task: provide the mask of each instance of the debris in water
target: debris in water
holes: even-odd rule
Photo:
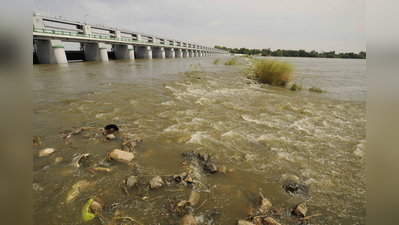
[[[82,220],[86,222],[91,220],[94,219],[95,215],[95,214],[90,212],[90,207],[93,201],[93,200],[91,197],[88,202],[83,206],[81,211],[82,215]]]
[[[33,146],[39,146],[41,143],[41,141],[39,137],[33,137]]]
[[[91,154],[86,153],[84,154],[79,155],[72,160],[75,161],[75,165],[78,169],[80,167],[89,159],[90,155]]]
[[[193,206],[197,204],[200,198],[200,194],[198,192],[194,191],[192,191],[189,199],[188,202],[190,202],[191,206]]]
[[[105,137],[107,137],[107,139],[112,140],[116,138],[114,134],[109,134]]]
[[[75,198],[79,193],[79,187],[82,183],[86,182],[86,180],[82,180],[80,181],[79,181],[72,186],[72,187],[73,188],[68,191],[66,201],[67,203],[73,201]]]
[[[299,204],[293,209],[292,214],[293,214],[297,216],[304,217],[306,217],[307,208],[305,203],[300,203],[302,204]]]
[[[38,156],[41,157],[47,156],[53,153],[53,151],[54,153],[56,149],[54,148],[48,148],[40,150]]]
[[[118,126],[117,126],[113,124],[108,124],[110,125],[105,126],[102,131],[104,135],[112,134],[114,133],[118,133],[119,129]]]

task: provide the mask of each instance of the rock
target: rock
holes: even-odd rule
[[[133,141],[129,143],[131,148],[135,148],[137,145],[138,144],[134,141]]]
[[[61,157],[57,157],[56,159],[55,157],[53,164],[57,164],[61,162],[62,162],[63,158]]]
[[[262,196],[260,197],[261,211],[265,212],[269,212],[272,206],[272,203],[267,199],[264,197]]]
[[[254,218],[253,223],[256,225],[263,225],[263,222],[261,218],[257,217],[258,218]]]
[[[103,206],[99,203],[93,200],[92,204],[91,204],[90,208],[92,212],[96,212],[101,213],[103,209]]]
[[[174,208],[173,212],[180,216],[184,216],[186,213],[185,208],[191,204],[187,201],[181,201],[177,202],[174,206]]]
[[[210,154],[202,153],[198,153],[198,158],[206,163],[208,160],[210,156],[208,155]]]
[[[279,223],[271,217],[268,217],[264,219],[264,224],[271,225],[282,225]]]
[[[214,164],[205,164],[204,167],[205,171],[210,172],[208,173],[213,173],[218,171],[218,169],[216,165]]]
[[[74,135],[81,133],[83,130],[83,129],[79,127],[80,128],[76,128],[72,133]]]
[[[219,157],[217,156],[215,156],[211,158],[210,161],[213,162],[219,162]]]
[[[126,186],[129,188],[133,187],[137,182],[137,180],[135,176],[132,175],[130,176],[126,179]]]
[[[154,189],[161,187],[165,184],[161,177],[159,176],[155,176],[157,177],[153,177],[150,181],[150,186],[153,190]]]
[[[284,214],[284,213],[283,209],[279,208],[272,208],[272,209],[271,213],[276,216],[283,216]]]
[[[253,214],[253,207],[252,203],[250,203],[244,208],[244,212],[250,216],[254,215]]]
[[[284,185],[283,186],[283,187],[285,191],[293,193],[296,192],[303,193],[301,194],[307,195],[308,191],[309,188],[305,185],[299,184],[292,180],[289,181],[289,182]]]
[[[109,154],[110,158],[111,158],[121,162],[127,163],[131,161],[134,157],[134,155],[132,153],[124,151],[117,149],[115,149]]]
[[[183,172],[185,173],[177,174],[179,175],[174,175],[172,178],[177,182],[179,183],[187,177],[187,173]]]
[[[185,143],[189,141],[191,139],[191,135],[188,133],[185,134],[180,137],[179,137],[177,141],[181,143]]]
[[[194,191],[192,191],[191,194],[190,199],[188,201],[191,205],[192,206],[196,205],[198,202],[200,198],[200,194],[198,192]]]
[[[224,165],[223,165],[219,167],[218,170],[220,172],[224,174],[226,173],[226,171],[227,167]]]
[[[195,151],[193,150],[185,152],[182,153],[182,155],[186,157],[190,157],[190,158],[195,155]]]
[[[54,151],[55,153],[55,149],[53,148],[48,148],[40,150],[38,156],[41,157],[47,156],[53,153]]]
[[[196,225],[197,223],[195,217],[191,215],[188,214],[184,216],[180,221],[179,225]]]
[[[109,134],[105,137],[107,137],[107,139],[112,140],[116,138],[114,134]]]
[[[293,209],[292,213],[295,215],[302,217],[306,217],[307,208],[305,203],[302,203],[298,205]]]
[[[245,220],[239,220],[237,224],[238,225],[254,225],[250,222]]]

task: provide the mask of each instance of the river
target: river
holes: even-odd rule
[[[170,212],[167,206],[181,200],[188,200],[193,189],[200,193],[200,201],[194,208],[206,201],[194,214],[199,224],[236,224],[238,220],[248,218],[248,205],[252,203],[254,216],[266,214],[259,211],[259,205],[256,199],[262,193],[275,207],[283,211],[283,216],[272,216],[282,224],[299,224],[290,212],[298,203],[306,203],[308,210],[307,215],[323,214],[310,219],[311,224],[366,224],[366,60],[344,59],[280,58],[296,64],[295,82],[302,83],[305,89],[314,85],[326,89],[326,93],[313,93],[306,91],[291,91],[287,88],[266,87],[247,79],[244,67],[223,65],[230,57],[223,56],[218,66],[212,63],[217,57],[161,59],[126,61],[92,62],[77,62],[64,65],[33,65],[33,136],[41,138],[41,145],[33,148],[33,224],[84,224],[81,218],[81,207],[99,191],[97,197],[104,206],[104,210],[113,203],[119,203],[118,209],[122,216],[131,217],[145,224],[177,224],[181,218]],[[149,191],[149,201],[143,201],[127,195],[120,186],[121,181],[131,174],[143,176],[138,181],[141,192],[145,193],[148,180],[157,174],[167,182],[163,188]],[[62,131],[73,129],[72,126],[101,128],[108,124],[116,124],[121,129],[115,140],[105,141],[84,138],[90,131],[85,131],[68,139],[62,139]],[[134,158],[131,165],[117,162],[103,162],[109,150],[121,147],[124,137],[141,137],[143,141],[132,151]],[[200,160],[186,158],[181,154],[190,150],[211,155],[218,166],[225,165],[227,169],[226,174],[220,173],[208,174],[204,172]],[[172,181],[169,175],[186,172],[189,167],[196,173],[195,183],[184,186]],[[296,179],[309,188],[308,195],[286,192],[281,186],[290,179]],[[65,201],[74,183],[84,180],[90,184],[86,189],[82,189],[72,202]],[[73,160],[77,153],[88,153],[92,156],[81,168],[75,168]],[[190,64],[204,71],[198,80],[187,76],[183,73],[191,70]],[[45,148],[56,148],[55,153],[45,157],[38,157],[38,151]],[[89,170],[94,164],[112,168],[111,172]],[[90,224],[109,224],[97,216]],[[105,210],[102,215],[109,219],[113,216]],[[135,224],[132,222],[119,220],[117,224]],[[130,190],[134,196],[139,192],[135,188]],[[243,66],[246,59],[240,56]],[[219,210],[215,215],[208,215]]]

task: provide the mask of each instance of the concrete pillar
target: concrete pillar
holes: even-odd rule
[[[175,53],[175,57],[178,58],[182,58],[183,56],[183,54],[182,49],[176,49]]]
[[[152,50],[152,57],[155,58],[165,58],[165,52],[163,47],[153,47]]]
[[[166,48],[165,50],[165,54],[166,58],[175,58],[175,53],[174,48]]]
[[[191,50],[189,52],[189,57],[194,57],[194,52],[195,51]]]
[[[196,49],[194,52],[194,57],[198,57],[198,51]]]
[[[103,43],[82,43],[84,53],[86,62],[87,61],[109,61],[108,58],[108,56],[107,49]]]
[[[152,59],[152,50],[150,46],[135,46],[134,51],[135,51],[136,59]]]
[[[67,60],[64,48],[65,47],[61,45],[61,41],[57,40],[36,40],[34,41],[35,45],[35,50],[40,64],[44,64],[67,63]]]
[[[132,45],[115,45],[113,46],[115,54],[115,59],[118,60],[133,60],[134,58],[134,50]]]
[[[189,57],[188,52],[188,50],[182,50],[182,57],[185,57],[183,58]]]
[[[42,18],[40,14],[35,13],[33,16],[33,28],[38,29],[45,29],[45,26]]]
[[[203,57],[203,52],[201,51],[200,50],[198,58],[199,57]]]

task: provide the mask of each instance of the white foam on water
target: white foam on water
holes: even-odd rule
[[[355,155],[359,156],[364,158],[366,155],[366,141],[364,140],[362,141],[360,141],[360,143],[356,145],[356,150],[354,152]]]
[[[206,104],[211,104],[215,102],[217,100],[213,99],[207,98],[202,97],[204,98],[201,98],[195,102],[195,103],[203,105]]]
[[[290,153],[278,151],[280,152],[277,153],[280,158],[287,160],[291,162],[295,162],[295,161]]]
[[[196,133],[191,135],[191,139],[187,142],[185,143],[193,143],[202,144],[204,139],[211,139],[211,136],[202,131],[197,131]]]
[[[165,102],[160,103],[163,105],[172,106],[176,106],[176,103],[173,101],[169,101]]]

